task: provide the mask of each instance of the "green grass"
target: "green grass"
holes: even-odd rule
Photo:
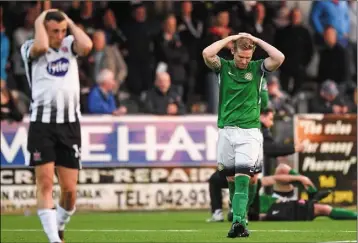
[[[210,215],[206,212],[202,212],[195,211],[191,212],[158,212],[89,213],[77,213],[72,219],[67,227],[66,236],[66,243],[75,242],[238,242],[322,242],[345,241],[356,242],[357,237],[356,226],[357,221],[335,221],[325,218],[318,218],[314,221],[310,222],[250,222],[249,228],[252,232],[249,238],[241,239],[227,239],[226,236],[230,226],[229,222],[217,223],[206,223],[205,219]],[[1,215],[1,242],[47,242],[47,239],[42,230],[41,224],[36,215],[27,216]],[[26,229],[29,231],[21,231],[21,229]]]

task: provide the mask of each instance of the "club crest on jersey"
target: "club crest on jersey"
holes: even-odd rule
[[[244,77],[245,79],[251,81],[253,78],[253,76],[251,72],[247,73],[244,75]]]
[[[69,60],[65,58],[61,58],[47,64],[47,70],[49,74],[57,77],[61,77],[65,76],[68,71],[69,67]]]

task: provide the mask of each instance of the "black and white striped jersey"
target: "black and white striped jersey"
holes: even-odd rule
[[[24,43],[21,48],[21,55],[24,62],[27,77],[31,90],[31,97],[30,118],[31,122],[54,123],[65,123],[78,121],[80,114],[79,96],[80,90],[78,67],[76,56],[73,50],[73,45],[74,37],[70,35],[63,39],[61,47],[57,50],[49,48],[47,53],[33,60],[30,56],[30,50],[35,40],[29,40]]]

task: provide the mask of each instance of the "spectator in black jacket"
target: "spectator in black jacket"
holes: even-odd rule
[[[322,85],[320,90],[320,94],[310,102],[310,112],[313,113],[318,113],[329,114],[331,113],[336,114],[345,114],[349,111],[348,106],[343,99],[339,94],[339,91],[335,82],[331,80],[326,80]]]
[[[156,74],[155,87],[147,92],[145,95],[144,102],[145,112],[147,113],[159,115],[181,115],[185,113],[185,108],[184,104],[182,100],[182,93],[179,87],[175,86],[171,84],[171,78],[169,74],[165,72],[160,72]]]
[[[318,82],[321,83],[328,79],[334,80],[338,84],[344,83],[349,80],[349,66],[347,62],[346,54],[345,50],[342,46],[337,43],[337,35],[336,31],[333,27],[329,26],[325,30],[324,34],[324,38],[326,46],[320,53],[320,59],[318,71]]]
[[[274,114],[272,108],[267,108],[269,109],[263,111],[260,117],[260,119],[262,126],[262,131],[264,139],[263,145],[264,155],[265,158],[270,157],[276,157],[289,155],[298,152],[303,151],[303,144],[284,144],[275,142],[271,133],[269,129],[273,126],[274,122]],[[218,170],[209,178],[209,188],[211,201],[212,217],[207,220],[209,222],[218,222],[224,220],[222,209],[222,198],[221,189],[228,188],[228,184],[226,178],[220,174]]]
[[[157,37],[155,41],[155,51],[156,63],[158,64],[162,62],[167,64],[167,70],[170,75],[172,83],[175,85],[179,85],[183,87],[187,87],[188,83],[188,74],[186,65],[189,60],[189,55],[187,50],[183,44],[177,31],[177,23],[175,15],[169,14],[165,19],[163,25],[163,29]]]
[[[277,31],[275,37],[275,44],[278,49],[282,51],[285,56],[285,61],[280,68],[280,73],[281,87],[287,92],[291,94],[295,93],[306,80],[306,71],[307,67],[311,60],[313,55],[313,41],[310,34],[308,29],[302,24],[302,14],[299,8],[296,8],[291,11],[290,19],[292,24],[284,28]],[[290,86],[290,82],[289,82],[292,77],[294,82],[292,89]]]

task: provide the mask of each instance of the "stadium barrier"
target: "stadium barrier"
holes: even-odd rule
[[[81,155],[83,168],[80,172],[78,191],[78,208],[86,210],[129,210],[208,209],[210,204],[207,180],[216,169],[216,143],[217,137],[216,116],[203,116],[162,117],[152,116],[127,116],[123,117],[101,116],[84,116],[81,121],[82,131],[82,142]],[[356,128],[355,117],[300,116],[295,118],[297,138],[308,143],[309,151],[298,155],[296,167],[320,186],[337,188],[331,203],[356,203],[356,155]],[[27,118],[21,123],[1,122],[1,213],[9,213],[34,208],[36,204],[36,192],[33,168],[28,166],[29,155],[26,149],[27,131],[29,122]],[[54,198],[58,199],[60,192],[55,178]],[[318,135],[318,125],[327,126],[332,123],[332,128],[325,128]],[[314,150],[310,143],[321,144],[322,148]],[[228,200],[228,192],[223,190],[225,206]],[[328,184],[331,179],[336,183]]]

